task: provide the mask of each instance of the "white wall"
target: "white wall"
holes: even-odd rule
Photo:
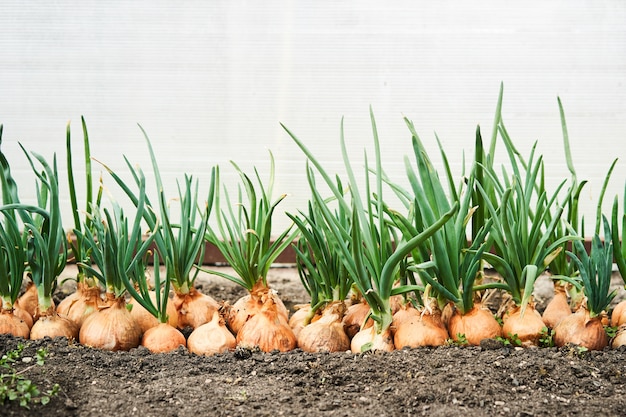
[[[503,116],[512,138],[525,156],[536,139],[546,159],[551,184],[569,177],[563,155],[557,96],[564,102],[578,177],[590,181],[582,200],[585,216],[593,218],[600,185],[613,158],[620,157],[608,193],[608,203],[616,193],[623,194],[626,171],[626,2],[619,0],[590,1],[578,0],[508,2],[492,1],[362,1],[96,1],[9,1],[0,4],[0,123],[4,123],[3,148],[11,163],[24,200],[33,200],[34,180],[17,141],[49,158],[56,151],[64,175],[65,125],[70,119],[74,138],[80,139],[80,116],[87,118],[93,155],[124,174],[123,154],[150,171],[145,144],[137,123],[145,127],[153,142],[169,192],[174,194],[174,181],[185,172],[199,177],[206,189],[210,165],[220,164],[227,181],[235,180],[227,161],[232,159],[248,171],[254,166],[267,173],[269,148],[277,159],[276,193],[289,193],[281,208],[291,212],[304,207],[309,196],[304,169],[304,157],[279,125],[281,121],[306,142],[332,172],[342,170],[338,143],[340,118],[345,115],[345,135],[358,166],[364,146],[372,150],[368,106],[374,109],[384,150],[383,162],[392,178],[403,182],[402,156],[411,153],[410,139],[401,116],[412,118],[436,161],[435,130],[442,140],[457,173],[464,149],[471,159],[476,124],[482,125],[485,138],[490,134],[500,82],[505,82]],[[288,223],[281,215],[276,231]],[[107,177],[114,195],[124,200]],[[66,225],[71,228],[68,198]]]

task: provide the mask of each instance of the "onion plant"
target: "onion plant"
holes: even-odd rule
[[[94,209],[90,215],[93,228],[86,233],[77,229],[73,231],[88,245],[91,255],[92,265],[82,262],[78,263],[88,274],[96,277],[103,287],[109,298],[118,299],[124,296],[126,289],[125,282],[130,274],[134,273],[136,265],[140,263],[156,237],[156,233],[150,233],[146,238],[142,233],[142,221],[145,211],[150,209],[146,206],[145,179],[142,175],[140,181],[139,193],[134,220],[131,225],[119,203],[112,200],[112,212],[105,207],[100,210]]]
[[[37,179],[37,205],[32,205],[20,203],[17,197],[17,190],[11,180],[5,185],[13,189],[7,190],[14,202],[0,207],[2,211],[17,211],[23,223],[24,231],[28,235],[26,245],[28,272],[31,279],[37,288],[39,308],[41,314],[51,313],[54,308],[52,297],[52,293],[56,285],[58,277],[65,267],[67,259],[67,245],[61,221],[56,155],[54,157],[52,166],[39,154],[32,152],[32,157],[21,144],[20,144]],[[42,172],[36,167],[33,158],[42,166]]]
[[[612,275],[613,257],[613,245],[611,227],[605,216],[602,216],[604,231],[604,239],[601,239],[597,232],[594,234],[591,244],[591,249],[589,254],[581,241],[576,239],[573,243],[573,251],[567,251],[567,254],[577,266],[583,285],[583,290],[586,297],[586,307],[590,314],[591,318],[599,316],[606,313],[611,302],[616,295],[616,290],[610,291],[610,287]]]
[[[314,315],[326,305],[333,302],[342,302],[347,298],[353,284],[353,280],[341,259],[336,256],[338,243],[334,241],[335,237],[325,222],[321,210],[316,201],[308,201],[308,213],[300,212],[298,216],[288,213],[287,214],[294,222],[300,231],[301,237],[293,246],[296,254],[296,261],[299,274],[302,284],[311,297],[311,306],[309,314],[305,321],[306,325]],[[347,229],[351,220],[348,213],[340,205],[334,212],[337,221]],[[342,189],[341,181],[337,178],[337,188]]]
[[[237,164],[231,162],[241,180],[238,188],[237,199],[232,201],[226,187],[221,184],[218,170],[216,170],[216,191],[215,195],[216,227],[207,227],[206,238],[211,244],[215,245],[235,272],[234,274],[210,270],[205,271],[224,278],[248,290],[248,295],[241,298],[232,306],[227,307],[227,323],[232,332],[237,335],[236,343],[240,346],[250,348],[258,348],[263,351],[279,350],[284,351],[292,350],[296,345],[296,337],[288,323],[288,311],[276,293],[268,287],[267,278],[270,267],[281,253],[293,242],[299,231],[290,225],[272,242],[272,220],[276,207],[287,195],[282,195],[272,202],[275,169],[273,156],[270,151],[270,170],[268,183],[264,183],[255,167],[254,171],[258,188],[249,176],[243,172]]]
[[[389,328],[393,319],[390,301],[390,296],[414,290],[408,286],[394,287],[400,264],[409,254],[449,220],[458,209],[457,203],[447,212],[415,236],[400,242],[392,242],[390,238],[389,225],[384,215],[383,186],[383,174],[377,129],[373,113],[370,109],[375,152],[375,175],[374,191],[369,178],[369,166],[365,152],[365,170],[366,178],[364,195],[359,187],[349,159],[344,138],[342,119],[340,134],[340,142],[344,164],[348,175],[350,191],[349,198],[339,189],[321,164],[301,141],[285,127],[284,128],[318,171],[342,208],[352,218],[349,225],[339,221],[328,208],[314,185],[312,168],[307,170],[308,179],[313,189],[313,197],[320,208],[325,221],[335,237],[339,249],[338,253],[359,290],[370,306],[371,316],[374,321],[374,333],[369,341],[355,343],[356,335],[353,341],[353,351],[373,349],[381,349],[376,339],[389,338]]]
[[[271,266],[277,258],[293,241],[298,232],[291,226],[282,231],[278,237],[272,240],[272,220],[276,207],[286,197],[285,193],[272,202],[272,197],[275,178],[275,167],[273,155],[270,151],[270,171],[266,186],[255,167],[256,187],[253,181],[235,162],[230,161],[241,179],[236,200],[232,200],[226,187],[221,185],[218,168],[215,176],[216,192],[214,201],[216,212],[216,227],[207,227],[206,238],[211,244],[215,245],[235,272],[235,275],[217,271],[206,271],[225,278],[251,292],[256,285],[267,287],[267,275]]]
[[[442,299],[454,303],[463,315],[467,313],[474,307],[474,291],[484,289],[489,286],[474,287],[474,283],[481,269],[482,255],[488,245],[486,238],[491,225],[491,220],[475,232],[472,242],[468,244],[468,225],[477,208],[471,206],[473,195],[475,167],[459,188],[455,186],[446,155],[438,139],[439,147],[444,163],[448,186],[447,192],[442,184],[412,123],[405,119],[413,138],[413,147],[417,168],[417,173],[406,157],[405,164],[412,192],[404,196],[415,201],[415,215],[420,217],[416,224],[430,224],[450,210],[453,204],[458,204],[459,208],[450,221],[434,233],[426,242],[430,255],[430,259],[413,267],[427,283],[429,283]],[[417,230],[410,230],[408,223],[405,228],[413,236]]]
[[[180,207],[180,219],[178,223],[172,222],[168,198],[164,190],[162,179],[155,154],[149,138],[144,129],[140,126],[147,144],[157,188],[158,201],[156,205],[150,201],[149,196],[145,196],[145,204],[153,209],[143,211],[144,218],[149,227],[157,232],[154,238],[154,243],[161,254],[166,267],[166,273],[176,291],[183,294],[188,293],[192,288],[197,275],[197,270],[193,268],[196,263],[201,263],[204,252],[204,241],[206,228],[213,204],[216,167],[211,169],[210,189],[204,202],[198,202],[198,182],[194,182],[192,177],[186,175],[182,186],[178,184],[178,200]],[[105,165],[108,172],[137,207],[140,201],[138,197],[126,182],[112,170]],[[135,167],[124,157],[127,166],[133,177],[135,184],[139,187],[143,174],[141,168]],[[160,228],[155,227],[160,223]]]
[[[27,235],[20,230],[15,210],[7,210],[2,212],[4,221],[0,225],[0,295],[2,299],[1,310],[12,310],[16,301],[19,297],[24,275],[26,268],[26,247]],[[1,149],[0,152],[0,179],[2,183],[2,203],[6,205],[18,202],[17,197],[17,186],[11,175],[9,163]],[[2,143],[2,134],[3,126],[0,124],[0,147]]]
[[[553,234],[561,219],[564,208],[557,203],[557,196],[567,181],[561,182],[550,196],[543,183],[543,159],[540,155],[535,162],[536,142],[524,169],[517,164],[514,148],[507,146],[513,170],[511,178],[504,172],[502,184],[493,170],[489,170],[488,175],[493,184],[500,199],[498,209],[486,197],[485,202],[493,220],[493,226],[490,231],[493,244],[493,253],[485,253],[485,258],[501,275],[514,302],[524,310],[531,297],[536,279],[560,252],[563,243],[581,238],[568,234],[552,240]],[[512,144],[507,134],[503,128],[501,132],[507,143]],[[564,200],[568,200],[573,191],[570,187]],[[552,218],[546,226],[546,217]]]
[[[573,242],[573,251],[567,251],[567,254],[577,266],[583,285],[583,291],[585,295],[585,301],[575,313],[565,317],[554,327],[554,341],[557,346],[562,346],[568,343],[576,344],[588,349],[600,350],[608,345],[608,337],[602,321],[606,316],[607,309],[616,294],[616,290],[610,291],[613,260],[613,243],[611,239],[611,227],[606,217],[602,215],[602,223],[604,227],[604,241],[602,241],[598,233],[594,234],[589,255],[581,241],[577,240]]]

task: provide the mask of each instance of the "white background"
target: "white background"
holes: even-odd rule
[[[538,141],[538,152],[544,155],[550,188],[568,177],[563,150],[557,95],[564,103],[578,178],[589,180],[581,203],[589,224],[593,222],[600,187],[613,158],[620,157],[607,194],[607,208],[616,194],[623,196],[626,171],[626,2],[618,0],[590,1],[577,0],[508,2],[494,1],[262,1],[3,1],[0,6],[0,123],[4,124],[2,149],[9,158],[23,201],[34,201],[34,177],[17,143],[50,159],[56,151],[61,174],[66,228],[72,227],[65,177],[65,128],[69,120],[80,158],[80,115],[86,116],[94,156],[127,177],[122,154],[150,173],[148,154],[138,123],[147,130],[158,156],[167,194],[175,195],[175,181],[188,172],[200,180],[200,189],[207,192],[209,167],[219,163],[226,183],[234,185],[236,179],[228,161],[233,160],[249,173],[255,165],[265,179],[271,149],[277,164],[275,195],[287,193],[276,219],[275,235],[289,223],[283,213],[305,209],[309,194],[304,167],[305,158],[278,123],[283,122],[321,159],[329,173],[343,172],[338,140],[340,121],[345,116],[345,134],[356,169],[360,169],[364,147],[372,154],[369,106],[373,108],[383,149],[383,165],[394,181],[405,182],[402,158],[413,151],[402,116],[412,119],[440,170],[434,131],[442,141],[455,173],[460,174],[463,154],[471,161],[476,127],[480,123],[486,142],[490,136],[500,83],[504,83],[503,119],[518,149],[527,157],[533,142]],[[104,180],[115,197],[124,204],[124,197],[105,174]],[[82,164],[76,164],[79,181]]]

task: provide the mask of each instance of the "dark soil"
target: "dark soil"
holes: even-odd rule
[[[626,350],[582,351],[576,347],[526,349],[506,347],[494,340],[477,347],[450,346],[438,348],[405,349],[389,353],[357,353],[311,354],[297,350],[287,353],[263,353],[239,349],[233,352],[211,357],[196,356],[182,348],[170,354],[152,354],[143,347],[127,352],[111,352],[92,349],[64,339],[27,341],[0,334],[0,352],[4,353],[23,341],[27,345],[22,357],[33,358],[38,348],[47,348],[48,356],[43,366],[34,366],[24,374],[42,389],[48,389],[55,383],[60,384],[61,391],[46,407],[33,403],[29,411],[12,402],[0,406],[0,415],[5,416],[169,416],[409,416],[418,415],[441,416],[474,416],[495,415],[518,416],[622,416],[626,407]],[[291,303],[307,301],[294,279],[280,278],[280,272],[271,284]],[[203,287],[213,295],[221,288],[230,299],[238,294],[238,289],[222,284],[203,283]],[[17,369],[24,369],[32,363],[17,363]]]

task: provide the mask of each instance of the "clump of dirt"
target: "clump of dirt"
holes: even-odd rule
[[[197,356],[181,348],[168,354],[153,354],[141,347],[127,352],[110,352],[89,348],[65,339],[27,341],[0,334],[0,352],[5,353],[21,342],[27,344],[22,357],[34,358],[38,348],[47,348],[48,356],[44,365],[32,367],[24,374],[42,389],[50,389],[55,382],[60,385],[60,393],[44,406],[34,404],[27,410],[14,403],[3,404],[0,415],[15,417],[42,415],[51,416],[180,416],[347,416],[475,416],[494,415],[517,416],[584,416],[588,415],[621,416],[626,408],[626,350],[585,351],[571,345],[561,348],[512,348],[492,339],[477,347],[448,346],[437,348],[404,349],[389,353],[354,353],[313,354],[300,351],[265,353],[241,349],[210,357]],[[306,294],[291,271],[273,271],[271,284],[289,304],[307,302]],[[212,281],[202,278],[196,285],[217,299],[234,300],[244,293],[222,280]],[[24,370],[33,363],[20,363],[15,366]]]

